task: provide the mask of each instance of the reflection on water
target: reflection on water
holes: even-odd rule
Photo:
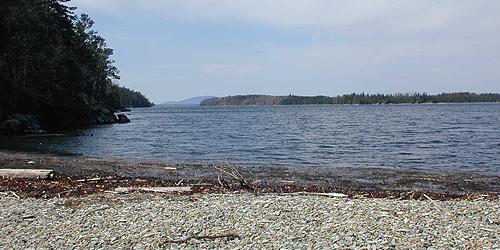
[[[32,150],[151,161],[211,163],[227,161],[238,164],[267,165],[283,164],[297,166],[345,166],[378,167],[473,171],[500,173],[500,104],[447,104],[443,105],[399,105],[361,106],[355,105],[230,107],[167,106],[133,110],[129,116],[133,122],[128,124],[103,126],[57,135],[0,138],[0,147]]]

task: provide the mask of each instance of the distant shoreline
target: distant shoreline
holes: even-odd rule
[[[496,103],[500,102],[500,94],[494,93],[486,93],[480,94],[465,92],[457,93],[446,93],[431,95],[424,93],[402,94],[356,94],[356,93],[339,96],[297,96],[293,95],[283,96],[261,95],[238,95],[232,96],[211,98],[204,100],[199,104],[202,106],[254,106],[277,105],[325,105],[337,104],[360,105],[373,105],[396,104],[418,104],[459,103]]]
[[[159,107],[174,107],[191,106],[214,107],[241,107],[246,106],[246,107],[269,106],[402,106],[406,105],[410,106],[415,105],[478,105],[485,104],[500,105],[500,102],[441,102],[439,103],[398,103],[376,104],[293,104],[281,105],[277,104],[273,105],[274,104],[264,105],[210,105],[184,104],[180,105],[176,104],[168,104],[156,105]]]

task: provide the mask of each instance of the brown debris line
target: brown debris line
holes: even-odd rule
[[[197,181],[185,181],[148,178],[138,178],[110,177],[91,179],[84,179],[72,176],[59,175],[58,178],[52,180],[12,179],[0,178],[0,193],[9,194],[19,198],[58,198],[78,197],[105,192],[112,192],[119,187],[191,186],[192,191],[181,194],[186,195],[198,193],[252,193],[256,194],[275,193],[296,193],[300,192],[323,193],[331,193],[333,192],[346,194],[350,198],[383,198],[407,200],[436,200],[440,201],[461,199],[462,200],[495,200],[499,198],[498,194],[494,193],[480,194],[458,194],[423,192],[418,191],[362,190],[358,190],[347,187],[336,187],[320,185],[296,185],[292,184],[274,185],[253,185],[251,189],[236,182],[232,184],[226,184],[229,182],[224,181],[225,185],[220,185],[220,180],[207,181],[203,182]]]
[[[231,190],[233,185],[238,185],[238,189],[244,189],[250,192],[254,192],[253,188],[257,183],[263,188],[268,187],[260,184],[272,184],[274,188],[289,186],[289,184],[301,187],[315,185],[319,186],[348,187],[354,190],[375,191],[383,190],[396,191],[422,191],[428,193],[473,194],[500,194],[500,175],[493,173],[482,173],[450,171],[446,172],[411,169],[334,167],[322,166],[254,166],[250,165],[232,166],[228,163],[202,164],[190,164],[159,162],[140,162],[112,159],[91,158],[83,156],[55,155],[47,153],[17,152],[0,150],[0,168],[13,168],[50,169],[63,176],[83,176],[90,178],[111,176],[132,179],[195,180],[207,180],[212,184]],[[193,181],[189,184],[197,183]]]

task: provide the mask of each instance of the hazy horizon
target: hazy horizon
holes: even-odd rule
[[[83,1],[71,1],[69,5],[77,6],[80,12],[88,13],[96,22],[95,28],[115,51],[114,58],[122,76],[120,84],[140,91],[156,103],[179,100],[197,96],[222,96],[243,94],[294,95],[324,95],[333,96],[355,92],[375,93],[422,92],[433,93],[467,91],[480,93],[489,92],[500,92],[500,52],[497,48],[500,40],[500,2],[486,1],[441,1],[437,2],[405,1],[368,2],[362,1],[249,1],[209,0],[178,1],[87,0]]]

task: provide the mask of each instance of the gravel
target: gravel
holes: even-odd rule
[[[352,199],[311,196],[271,194],[256,195],[248,194],[230,194],[167,195],[136,193],[128,194],[115,194],[107,193],[78,198],[60,199],[19,199],[6,194],[0,196],[0,249],[19,249],[23,248],[42,249],[156,249],[160,248],[185,249],[225,248],[230,249],[318,249],[347,247],[372,249],[377,248],[500,249],[500,201],[466,201],[462,200],[446,201],[430,201],[375,199]]]

